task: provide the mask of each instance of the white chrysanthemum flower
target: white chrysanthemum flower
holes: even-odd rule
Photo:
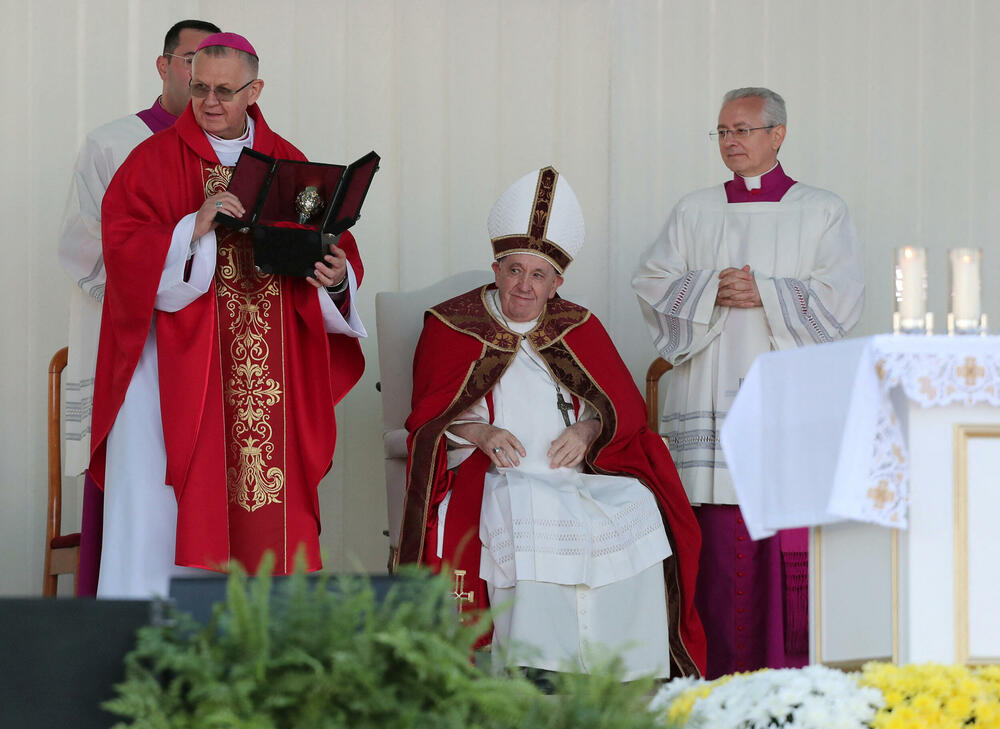
[[[687,677],[673,679],[666,683],[659,689],[650,702],[648,709],[656,714],[667,710],[672,702],[680,696],[681,694],[699,684],[706,682],[702,679]]]
[[[811,703],[808,705],[804,706],[797,710],[795,716],[800,721],[803,726],[814,727],[824,726],[831,717],[828,707],[823,706],[817,703]]]
[[[811,666],[804,669],[769,670],[732,678],[695,702],[685,729],[759,729],[779,727],[783,729],[864,729],[874,717],[876,709],[885,702],[878,690],[859,687],[855,677],[821,666]],[[690,681],[657,695],[657,705],[663,711],[685,690],[698,682]]]

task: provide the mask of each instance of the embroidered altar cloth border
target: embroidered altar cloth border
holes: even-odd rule
[[[721,443],[748,529],[754,540],[770,536],[780,529],[855,520],[906,529],[909,479],[907,449],[900,416],[911,402],[923,408],[955,405],[1000,407],[1000,337],[897,336],[879,335],[760,355],[752,365],[722,428]]]

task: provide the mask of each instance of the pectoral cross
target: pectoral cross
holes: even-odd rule
[[[557,387],[557,401],[556,406],[561,413],[565,424],[568,428],[571,425],[569,417],[569,413],[572,408],[572,405],[564,399],[561,391]]]
[[[467,592],[464,591],[464,580],[467,573],[465,570],[454,570],[455,582],[452,595],[454,599],[471,603],[474,601],[474,591],[470,590]]]

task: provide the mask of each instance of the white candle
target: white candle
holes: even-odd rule
[[[949,251],[949,259],[951,267],[951,295],[952,313],[956,322],[973,322],[974,326],[978,326],[981,313],[980,266],[981,250],[974,248],[957,248]]]
[[[926,312],[926,251],[922,248],[908,246],[897,250],[896,271],[896,298],[899,315],[904,322],[919,320],[922,325]]]

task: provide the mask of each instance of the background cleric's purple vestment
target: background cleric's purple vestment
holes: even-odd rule
[[[84,493],[81,517],[81,537],[76,595],[80,597],[95,597],[97,592],[103,532],[103,493],[97,486],[88,472],[85,476]],[[177,118],[162,107],[157,99],[150,108],[140,111],[135,114],[154,134],[172,126]]]

